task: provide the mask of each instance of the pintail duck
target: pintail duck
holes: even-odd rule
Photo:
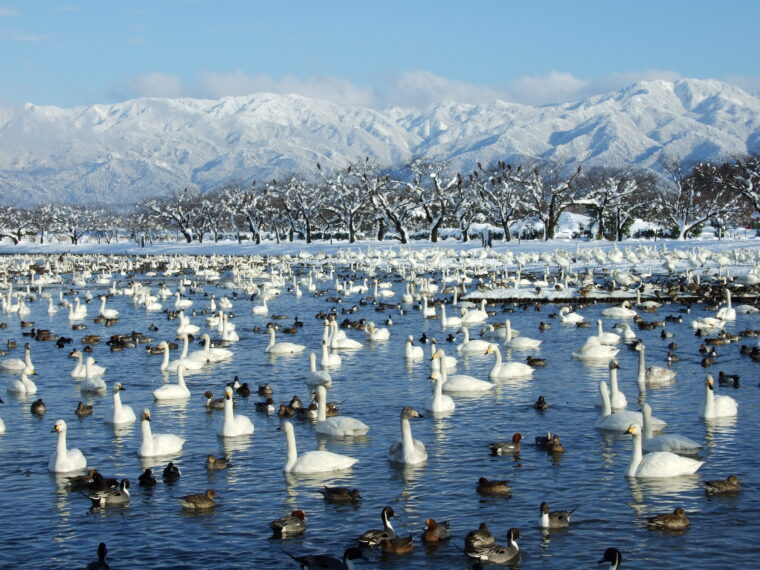
[[[468,533],[465,538],[465,553],[470,555],[483,548],[494,544],[495,540],[486,523],[482,522],[476,530],[473,530]]]
[[[217,496],[216,492],[212,489],[208,489],[204,494],[192,494],[181,497],[180,501],[183,508],[190,510],[208,510],[213,509],[216,505],[214,500]]]
[[[515,558],[519,555],[519,547],[516,541],[520,536],[519,529],[511,527],[507,533],[507,546],[493,544],[476,549],[471,552],[466,552],[470,557],[496,564],[505,564]]]
[[[284,550],[283,552],[298,563],[302,570],[314,569],[339,570],[354,570],[354,565],[353,561],[363,557],[361,550],[355,547],[351,547],[345,550],[342,559],[337,559],[328,555],[314,555],[296,556]]]
[[[546,502],[542,502],[540,506],[540,519],[539,523],[541,528],[565,528],[569,526],[572,513],[576,510],[577,507],[569,511],[549,511],[549,506]]]
[[[331,487],[325,486],[324,489],[319,491],[323,496],[326,501],[336,503],[347,503],[356,502],[362,499],[359,489],[351,489],[347,487]]]
[[[541,411],[545,411],[549,406],[544,397],[544,396],[540,395],[534,404],[533,407],[537,410]]]
[[[306,516],[303,510],[294,510],[291,514],[273,521],[269,525],[273,533],[273,537],[280,538],[301,534],[306,531],[305,520]]]
[[[618,570],[622,562],[622,554],[617,548],[611,547],[606,549],[602,558],[598,562],[598,564],[609,563],[609,570]]]
[[[523,436],[519,433],[515,433],[510,441],[504,441],[493,443],[489,445],[492,455],[502,455],[516,453],[520,451],[521,447],[520,442]]]
[[[148,487],[156,485],[157,481],[150,468],[146,468],[142,474],[138,478],[138,484],[141,486]]]
[[[496,496],[501,496],[511,494],[511,487],[508,480],[490,480],[484,477],[480,477],[476,488],[477,492],[483,495]]]
[[[101,542],[98,546],[97,552],[98,560],[92,562],[87,565],[86,570],[109,570],[110,568],[106,561],[107,552],[107,548],[105,543]]]
[[[664,530],[682,530],[690,524],[685,512],[683,508],[678,507],[671,513],[662,514],[647,518],[646,525],[649,529]]]
[[[206,408],[209,410],[223,410],[225,398],[218,398],[214,399],[212,391],[205,391],[204,394],[204,398],[206,398]]]
[[[380,541],[379,546],[383,553],[390,554],[406,554],[413,551],[413,536],[410,536],[404,537],[396,537],[389,539],[384,539]]]
[[[175,481],[181,477],[181,471],[174,463],[170,461],[164,469],[162,473],[162,477],[167,480],[171,481]]]
[[[81,418],[87,416],[92,415],[94,409],[92,405],[82,404],[84,403],[80,401],[74,413]]]
[[[396,534],[391,524],[389,519],[396,516],[392,508],[386,505],[381,512],[381,517],[384,529],[380,530],[370,530],[364,533],[357,538],[357,541],[361,544],[371,547],[377,546],[382,540],[395,538]]]
[[[31,405],[30,409],[32,414],[39,415],[39,416],[43,415],[46,411],[46,406],[42,399],[36,399]]]
[[[448,521],[438,523],[433,519],[427,519],[425,522],[425,527],[421,537],[423,542],[430,544],[431,543],[435,543],[449,539],[451,535],[450,530],[450,525]]]
[[[714,480],[704,481],[703,484],[707,495],[712,496],[737,493],[741,491],[740,479],[735,475],[730,475],[724,480]]]
[[[94,507],[102,507],[116,505],[125,505],[129,503],[130,499],[129,489],[130,483],[128,479],[123,479],[120,484],[118,489],[110,489],[99,491],[89,496],[92,502]]]
[[[227,469],[231,465],[231,461],[225,457],[217,457],[213,455],[208,455],[207,458],[206,466],[208,470],[222,470]]]

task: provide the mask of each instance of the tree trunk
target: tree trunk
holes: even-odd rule
[[[438,243],[439,230],[443,222],[443,217],[440,217],[434,224],[431,229],[430,234],[430,241],[434,243]]]
[[[504,241],[510,242],[511,240],[511,235],[509,227],[509,222],[507,221],[503,221],[501,225],[504,233]]]
[[[385,229],[385,225],[384,221],[381,217],[378,221],[377,238],[378,241],[383,241],[386,230]]]

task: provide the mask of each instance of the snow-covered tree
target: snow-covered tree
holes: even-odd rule
[[[51,204],[51,210],[52,218],[50,226],[52,230],[68,237],[73,245],[78,244],[81,238],[96,227],[96,223],[98,219],[103,217],[104,213],[101,209],[91,208],[79,205],[75,206],[64,204]]]
[[[8,237],[12,241],[14,245],[19,243],[25,236],[35,234],[35,228],[34,220],[29,210],[5,205],[0,207],[0,239]]]
[[[323,213],[329,222],[346,230],[348,234],[349,243],[355,243],[356,235],[370,209],[370,195],[368,182],[369,172],[367,165],[369,159],[353,163],[343,169],[330,173],[323,172],[321,165],[317,164],[318,172],[322,179],[324,195]]]
[[[452,174],[448,172],[448,164],[444,162],[432,162],[422,159],[415,159],[408,165],[413,176],[412,180],[408,185],[409,190],[416,194],[428,225],[429,238],[431,242],[437,242],[441,228],[446,221],[452,222],[457,220],[458,210],[464,203],[461,192],[464,181],[460,173]]]
[[[180,231],[188,244],[193,241],[192,227],[195,222],[194,217],[197,213],[197,199],[200,192],[188,187],[182,190],[172,192],[169,197],[149,199],[142,202],[139,207],[142,211],[171,228]]]
[[[479,162],[477,163],[478,169],[473,172],[471,181],[481,198],[480,206],[487,217],[492,223],[501,227],[506,241],[511,241],[511,226],[523,212],[523,205],[520,194],[523,189],[522,180],[522,166],[515,167],[503,161],[498,161],[489,167],[485,167]]]
[[[567,173],[559,162],[544,162],[531,168],[523,168],[523,175],[519,178],[522,188],[521,195],[528,214],[533,215],[543,223],[545,240],[553,239],[562,213],[572,205],[576,192],[576,181],[582,170],[579,165],[573,172]]]
[[[324,195],[316,184],[307,181],[301,177],[293,175],[279,181],[273,180],[267,187],[270,191],[275,209],[283,215],[290,229],[291,236],[295,231],[303,236],[307,243],[311,243],[313,239],[313,232],[322,220],[321,213],[325,199]]]
[[[751,205],[755,213],[760,213],[760,157],[756,155],[753,156],[741,157],[726,163],[717,168],[715,173],[716,179],[716,183],[725,187],[735,192],[740,192]]]

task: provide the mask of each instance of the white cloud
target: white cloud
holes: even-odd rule
[[[240,69],[225,73],[209,72],[199,76],[188,85],[177,76],[159,73],[150,73],[133,78],[128,85],[131,92],[138,96],[195,97],[216,99],[227,96],[239,96],[262,92],[269,92],[282,94],[291,93],[344,105],[380,108],[391,106],[422,108],[446,100],[473,104],[486,103],[497,99],[529,105],[538,105],[567,102],[613,91],[637,82],[658,79],[672,81],[681,78],[680,73],[664,70],[650,70],[612,74],[592,79],[579,78],[568,72],[553,71],[545,75],[526,76],[504,81],[502,85],[470,83],[446,78],[424,70],[415,70],[385,77],[378,87],[357,85],[345,79],[328,76],[316,76],[301,78],[289,75],[278,79],[266,74],[250,74]],[[760,91],[760,77],[736,77],[725,79],[752,92]]]

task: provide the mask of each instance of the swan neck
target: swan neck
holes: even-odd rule
[[[184,371],[182,366],[180,365],[177,369],[178,385],[186,389],[186,385],[184,377]]]
[[[143,419],[141,423],[142,437],[142,443],[141,450],[143,455],[151,455],[153,450],[153,441],[151,428],[150,423],[148,420]]]
[[[59,458],[66,456],[67,452],[66,434],[66,430],[59,430],[58,437],[57,446],[56,448],[57,454]]]
[[[706,383],[705,386],[705,393],[704,416],[707,417],[711,417],[714,413],[715,406],[714,393]]]
[[[414,449],[414,445],[410,423],[409,418],[401,418],[402,447],[405,457],[407,453],[410,453]]]
[[[296,462],[297,458],[297,449],[295,436],[294,431],[292,425],[284,428],[286,432],[287,450],[287,461],[285,467],[285,471],[291,471]]]
[[[599,384],[599,391],[602,401],[602,416],[606,417],[607,416],[611,415],[612,411],[611,407],[611,403],[609,393],[606,385],[602,380]]]
[[[114,415],[121,412],[122,408],[122,405],[120,397],[120,391],[117,390],[114,394],[113,397]]]
[[[645,440],[649,440],[653,437],[653,433],[651,421],[651,409],[648,405],[642,406],[643,430],[643,435]]]
[[[224,405],[224,422],[225,426],[232,426],[234,421],[233,403],[231,398],[225,398]]]
[[[627,472],[627,476],[635,476],[637,470],[642,460],[642,446],[641,435],[638,431],[633,434],[633,440],[631,460]]]
[[[317,392],[318,414],[317,421],[321,422],[326,420],[326,395],[324,390],[318,387]]]
[[[181,354],[180,359],[184,359],[188,356],[189,346],[189,339],[187,334],[183,335],[183,349]]]
[[[646,376],[645,357],[645,353],[644,346],[640,344],[639,348],[638,371],[637,381],[638,381],[640,387],[645,385],[645,381]]]

